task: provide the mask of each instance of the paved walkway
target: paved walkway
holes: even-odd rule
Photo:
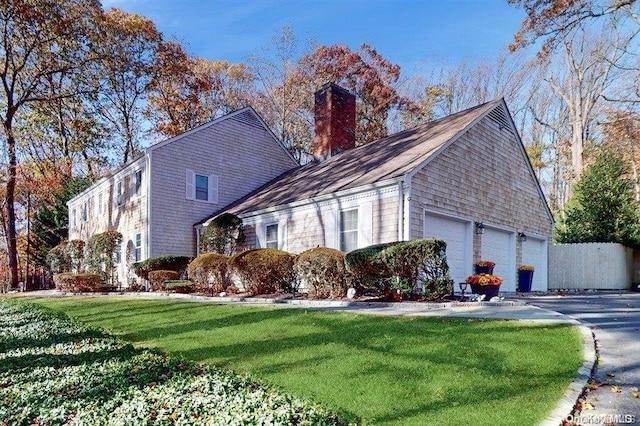
[[[596,356],[592,331],[581,323],[585,318],[579,316],[584,310],[581,306],[589,306],[589,302],[567,298],[531,297],[524,299],[513,297],[501,302],[429,303],[414,303],[410,302],[392,303],[336,301],[289,300],[231,297],[215,298],[180,294],[148,293],[124,293],[125,297],[158,298],[170,298],[195,300],[207,303],[230,303],[267,304],[295,308],[335,310],[381,315],[488,318],[553,323],[570,323],[578,326],[583,335],[585,352],[583,366],[578,372],[576,379],[570,386],[564,397],[543,424],[547,426],[558,426],[572,410],[592,372]],[[608,360],[599,371],[606,367],[608,372],[615,374],[619,382],[627,379],[626,372],[630,366],[627,362],[621,364],[618,358],[608,355],[601,361]],[[637,341],[629,345],[629,357],[636,356],[634,368],[640,370],[640,352]],[[609,318],[607,323],[615,320],[607,315],[609,308],[592,305],[603,319]],[[55,291],[28,292],[24,295],[32,295],[63,296],[60,292]],[[609,342],[609,336],[603,336],[606,340],[601,342],[605,355],[614,345]],[[640,307],[640,294],[632,294],[634,306]],[[617,299],[613,296],[603,298],[611,304]],[[623,301],[618,304],[620,309],[627,302]],[[638,381],[635,375],[631,379],[631,383]],[[633,333],[633,325],[626,331]],[[634,317],[640,322],[640,314]],[[593,420],[593,424],[606,424],[602,422],[597,423]],[[617,345],[621,350],[623,345]]]

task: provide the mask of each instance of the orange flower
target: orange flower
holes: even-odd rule
[[[530,265],[521,265],[518,269],[518,271],[529,271],[533,272],[534,270],[534,266]]]
[[[475,266],[484,267],[491,267],[489,268],[495,267],[495,262],[487,260],[480,260],[474,263]]]
[[[497,286],[501,285],[503,281],[501,277],[495,275],[487,274],[475,274],[466,278],[465,282],[469,284],[479,285],[484,286]]]

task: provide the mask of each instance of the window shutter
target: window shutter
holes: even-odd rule
[[[186,170],[186,198],[189,200],[195,200],[195,174],[193,170]]]
[[[210,175],[208,178],[208,202],[211,203],[218,203],[218,177],[215,175]]]
[[[324,246],[331,248],[339,248],[339,231],[337,220],[338,210],[328,210],[321,213],[322,222],[324,230]]]
[[[373,206],[371,202],[360,204],[358,211],[358,247],[365,247],[373,244]]]

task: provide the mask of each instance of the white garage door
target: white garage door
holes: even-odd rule
[[[503,283],[500,290],[508,292],[516,292],[516,280],[515,249],[513,239],[513,233],[487,227],[481,241],[481,259],[495,262],[494,274],[503,278]]]
[[[548,274],[548,262],[547,245],[546,241],[530,237],[528,237],[527,240],[522,243],[522,264],[529,265],[533,265],[535,269],[534,272],[532,286],[532,291],[546,291],[548,286],[547,280]]]
[[[471,273],[472,255],[472,250],[470,229],[470,222],[468,222],[426,213],[424,225],[424,237],[442,239],[447,242],[447,262],[449,266],[451,278],[457,283],[464,281],[467,276]]]

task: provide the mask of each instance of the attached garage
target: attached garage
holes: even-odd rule
[[[463,282],[467,276],[471,274],[472,256],[472,222],[426,212],[424,224],[424,237],[441,239],[447,241],[447,260],[450,270],[450,274],[455,283]]]
[[[503,278],[503,283],[500,290],[507,292],[516,292],[516,264],[515,241],[515,233],[487,226],[484,233],[481,237],[481,259],[495,262],[494,274]]]
[[[547,241],[533,237],[528,236],[526,240],[522,242],[522,264],[527,265],[533,265],[535,269],[533,277],[532,287],[532,291],[547,291],[548,285],[547,281],[548,277],[548,256]]]

